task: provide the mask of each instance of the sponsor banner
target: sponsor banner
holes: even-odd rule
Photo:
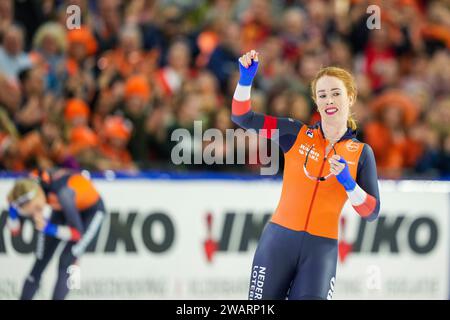
[[[339,246],[339,259],[334,299],[447,299],[449,286],[449,215],[450,211],[448,194],[444,193],[411,191],[405,192],[390,192],[382,190],[381,194],[382,200],[381,215],[376,221],[367,222],[357,217],[348,202],[344,208],[341,220]]]
[[[129,179],[110,181],[100,179],[94,181],[104,199],[108,212],[99,234],[77,265],[67,270],[69,274],[70,299],[247,299],[253,255],[260,235],[278,202],[281,190],[281,182],[272,180],[237,181],[233,180],[199,180]],[[333,299],[406,299],[411,298],[448,299],[449,245],[449,198],[447,189],[414,191],[411,186],[404,191],[396,185],[382,184],[382,210],[379,220],[369,223],[363,222],[349,205],[344,207],[339,246],[340,255]],[[14,181],[10,179],[0,179],[0,299],[15,299],[19,296],[23,282],[34,263],[37,235],[30,222],[26,222],[20,236],[14,239],[6,228],[7,208],[5,196]],[[40,290],[36,298],[50,299],[56,278],[61,247],[56,253],[42,277]]]

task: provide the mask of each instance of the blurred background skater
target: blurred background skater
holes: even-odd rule
[[[26,218],[32,219],[36,228],[39,232],[36,251],[36,260],[24,283],[20,299],[25,300],[32,299],[39,287],[42,274],[53,256],[59,244],[63,243],[64,247],[59,258],[58,273],[56,284],[54,288],[52,299],[63,300],[69,292],[68,281],[70,274],[69,267],[77,263],[89,245],[96,237],[104,218],[106,211],[101,197],[91,182],[80,174],[74,174],[64,170],[57,170],[53,171],[39,171],[30,178],[18,179],[7,197],[9,208],[8,226],[14,237],[21,233],[21,219]]]

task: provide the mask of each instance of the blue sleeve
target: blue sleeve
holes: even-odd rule
[[[356,183],[368,194],[372,196],[376,199],[376,207],[374,211],[366,220],[372,221],[378,217],[380,206],[380,198],[378,184],[378,180],[376,164],[374,154],[372,148],[368,144],[364,144],[363,150],[361,155],[359,159]]]
[[[80,213],[75,204],[75,196],[74,191],[67,187],[62,187],[57,193],[58,199],[62,207],[64,215],[69,226],[74,228],[78,230],[82,235],[84,232],[84,228],[80,214]]]
[[[303,124],[302,122],[290,118],[274,117],[255,112],[250,110],[250,111],[240,116],[232,115],[231,118],[234,123],[245,129],[253,129],[257,131],[264,128],[271,129],[278,129],[279,136],[272,140],[277,142],[283,151],[285,153],[289,151],[295,142],[298,134]]]

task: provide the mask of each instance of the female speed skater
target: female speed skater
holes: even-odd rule
[[[101,197],[91,182],[80,174],[71,173],[65,170],[56,170],[54,171],[40,171],[31,178],[18,179],[9,193],[7,197],[9,208],[8,226],[14,236],[21,233],[21,219],[26,218],[32,219],[36,228],[39,232],[36,251],[36,260],[23,286],[20,299],[25,300],[32,299],[39,287],[41,276],[61,241],[65,245],[59,258],[58,275],[52,298],[56,300],[63,300],[69,292],[68,283],[69,275],[68,268],[77,262],[88,246],[97,235],[105,215],[105,208]],[[46,208],[51,208],[50,218],[45,216]]]
[[[314,125],[309,126],[297,120],[277,117],[256,113],[251,110],[251,85],[258,69],[259,57],[254,49],[239,58],[240,78],[235,91],[232,104],[232,121],[245,129],[256,129],[262,135],[277,142],[284,153],[285,163],[281,196],[277,207],[261,236],[253,260],[248,299],[300,299],[331,299],[334,292],[338,251],[338,226],[340,213],[347,199],[362,218],[372,222],[378,216],[380,204],[375,158],[371,146],[356,140],[356,123],[351,114],[351,108],[357,97],[357,89],[352,75],[345,70],[337,67],[325,67],[318,72],[311,84],[311,94],[322,119]]]

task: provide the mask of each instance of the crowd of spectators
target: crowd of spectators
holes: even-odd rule
[[[383,178],[450,178],[450,1],[400,0],[369,1],[361,0],[274,0],[206,0],[190,1],[174,0],[22,1],[0,0],[0,170],[21,171],[37,167],[44,168],[61,167],[99,171],[107,169],[134,172],[141,170],[176,170],[255,171],[258,165],[174,165],[171,160],[171,133],[180,127],[193,132],[194,120],[201,120],[203,129],[218,128],[223,132],[234,127],[230,117],[231,99],[239,76],[237,59],[249,49],[260,51],[261,63],[252,91],[252,105],[254,110],[276,116],[291,117],[312,125],[320,119],[309,93],[309,83],[321,66],[336,65],[350,70],[358,83],[358,100],[352,109],[358,124],[358,138],[372,146],[376,157],[379,176]],[[80,29],[68,29],[66,22],[70,15],[66,10],[71,4],[81,8]],[[373,3],[380,7],[381,29],[370,29],[366,23],[371,13],[366,10]],[[236,151],[225,141],[216,141],[216,150],[223,158]]]

